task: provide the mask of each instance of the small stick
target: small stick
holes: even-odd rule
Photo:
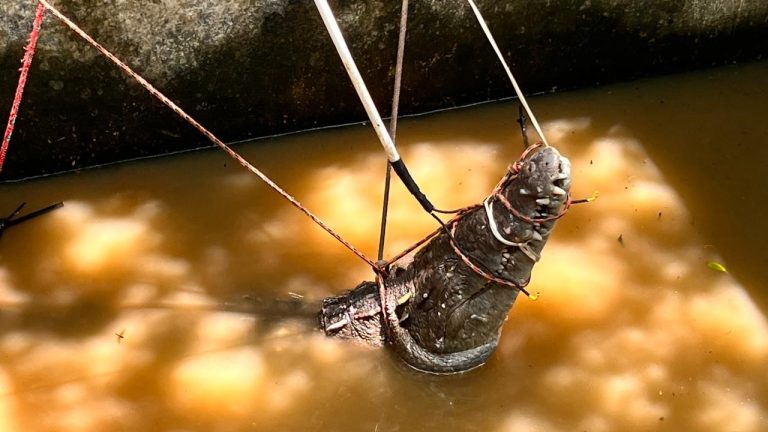
[[[43,215],[47,213],[57,209],[63,207],[63,202],[60,202],[53,204],[15,219],[10,219],[17,214],[19,210],[23,207],[25,203],[22,204],[8,219],[6,223],[5,227],[9,227]]]
[[[12,219],[25,207],[26,203],[27,202],[23,202],[5,219],[9,221]]]
[[[27,202],[22,202],[7,218],[0,218],[0,238],[7,227],[10,227],[44,214],[63,206],[63,202],[59,202],[39,210],[33,212],[18,218],[15,218],[25,206]]]
[[[525,149],[529,147],[529,141],[527,133],[527,121],[523,107],[520,103],[518,106],[519,112],[519,116],[517,120],[520,126],[522,136]]]

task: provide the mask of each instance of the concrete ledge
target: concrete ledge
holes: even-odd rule
[[[362,110],[311,0],[131,1],[58,0],[56,6],[227,142],[365,119]],[[768,3],[763,0],[616,0],[494,1],[477,1],[525,90],[535,92],[583,86],[761,58],[768,53]],[[1,181],[208,145],[207,141],[152,98],[48,13]],[[412,2],[401,113],[413,113],[513,95],[511,88],[464,0],[426,0]],[[381,112],[388,113],[397,36],[399,1],[338,0],[331,3]],[[0,3],[0,115],[4,124],[16,83],[18,66],[31,24],[35,3],[25,0],[10,0]]]

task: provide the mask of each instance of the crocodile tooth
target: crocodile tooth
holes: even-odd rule
[[[540,205],[549,205],[550,203],[550,199],[548,198],[539,198],[541,199],[536,199],[536,203]]]
[[[561,180],[568,179],[569,177],[569,175],[561,172],[562,173],[557,174],[554,179],[557,180]]]
[[[412,294],[412,292],[408,291],[405,295],[398,299],[397,300],[397,304],[400,305],[404,304],[405,303],[411,298]]]
[[[348,319],[345,318],[332,324],[326,327],[326,331],[330,331],[335,330],[341,328],[345,326],[349,323]]]
[[[509,259],[511,256],[511,254],[507,252],[506,252],[502,254],[502,257],[506,259]]]
[[[537,231],[533,231],[532,238],[537,241],[542,241],[543,239],[542,235],[538,232]]]
[[[522,187],[519,191],[520,194],[523,195],[529,195],[530,193],[530,192],[523,188]]]
[[[555,186],[553,186],[552,191],[552,193],[556,195],[560,195],[564,196],[567,194],[565,190],[559,187]]]

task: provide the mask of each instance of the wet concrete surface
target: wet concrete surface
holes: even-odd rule
[[[56,6],[225,141],[231,141],[364,120],[364,114],[312,2],[279,0],[201,2],[197,0],[103,2],[92,0],[60,0]],[[579,87],[756,58],[766,55],[768,3],[758,0],[683,1],[569,0],[540,2],[534,7],[520,1],[478,1],[522,87],[529,93]],[[48,13],[6,166],[0,179],[14,179],[210,145],[198,132],[182,122]],[[400,113],[407,114],[511,96],[512,89],[464,0],[412,2]],[[335,1],[331,3],[363,74],[383,114],[389,112],[400,2]],[[9,107],[16,83],[18,63],[31,26],[34,4],[21,0],[10,0],[0,3],[0,107]]]

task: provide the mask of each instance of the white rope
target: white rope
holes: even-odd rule
[[[512,242],[503,237],[499,230],[493,214],[492,205],[492,196],[489,196],[483,203],[491,231],[494,237],[500,242],[505,245],[517,247],[525,254],[535,262],[539,261],[540,257],[536,252],[532,250],[527,242],[518,243]]]
[[[504,68],[511,82],[520,101],[524,107],[530,119],[532,124],[546,146],[550,146],[544,134],[535,117],[513,75],[494,39],[481,14],[481,13],[473,0],[468,0],[469,3],[478,21]]]
[[[390,162],[397,162],[400,158],[394,143],[386,128],[358,69],[350,52],[327,0],[314,0],[319,11],[324,23],[339,54],[346,70],[354,86],[375,131],[385,151]]]
[[[511,246],[519,247],[524,243],[518,243],[512,242],[503,237],[499,231],[497,224],[493,215],[491,197],[488,197],[483,203],[486,213],[490,228],[495,238],[500,242],[506,245]]]

